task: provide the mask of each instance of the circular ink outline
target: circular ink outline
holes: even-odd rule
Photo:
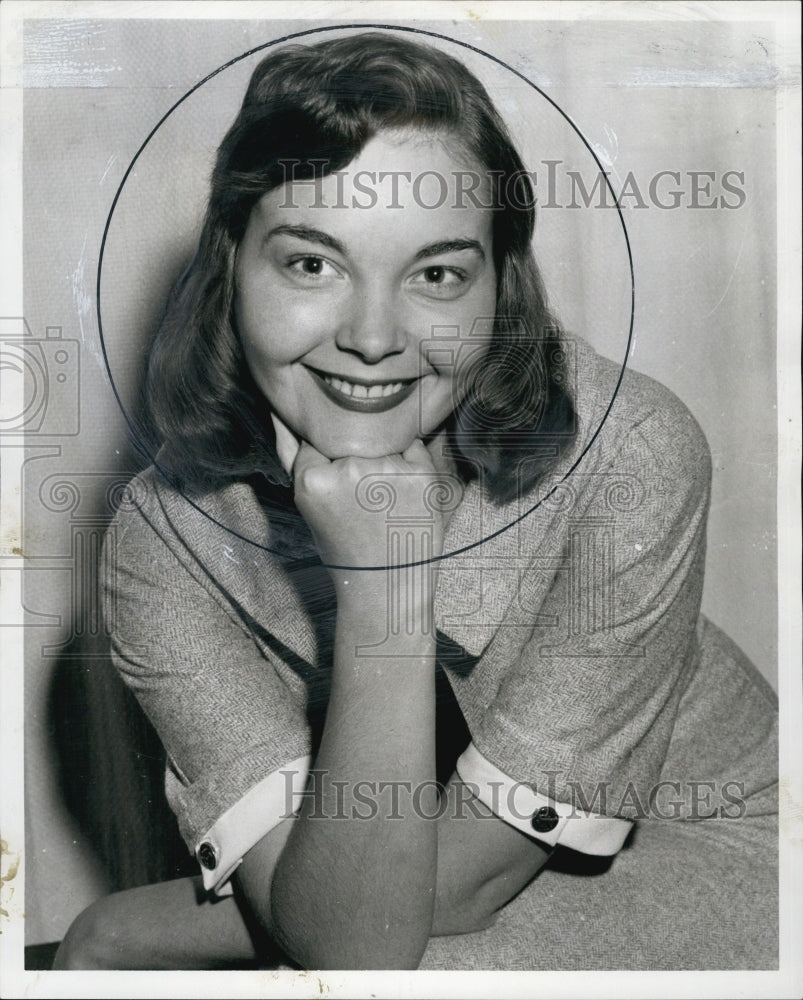
[[[506,69],[533,89],[555,109],[572,128],[594,160],[613,198],[625,240],[631,283],[631,303],[629,329],[624,360],[610,401],[596,429],[583,450],[571,467],[549,492],[530,508],[507,524],[479,540],[435,557],[397,565],[393,569],[406,569],[439,562],[467,552],[495,538],[527,518],[564,483],[575,470],[593,445],[601,431],[617,397],[626,370],[633,337],[635,309],[635,279],[632,250],[623,214],[608,176],[589,142],[566,112],[539,87],[499,58],[469,43],[432,31],[413,27],[382,24],[343,24],[302,30],[255,47],[230,60],[207,75],[187,91],[160,119],[147,136],[130,162],[116,191],[104,228],[99,254],[96,288],[96,302],[99,336],[104,363],[113,393],[136,446],[152,463],[156,471],[170,486],[174,484],[143,443],[122,402],[112,375],[103,334],[101,311],[101,283],[104,252],[111,221],[126,182],[142,152],[162,125],[183,102],[210,80],[233,65],[263,50],[291,40],[328,31],[358,29],[375,29],[404,32],[432,37],[460,46],[481,55]],[[223,524],[182,493],[184,499],[213,523],[242,541],[275,555],[280,553],[245,536]],[[325,568],[352,571],[384,571],[391,567],[385,565],[364,567],[322,563]],[[299,560],[288,560],[291,564]]]

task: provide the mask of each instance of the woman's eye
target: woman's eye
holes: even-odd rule
[[[412,277],[412,283],[429,294],[434,294],[440,297],[455,295],[461,291],[467,280],[465,273],[455,268],[439,265],[431,265]]]
[[[333,277],[338,273],[331,263],[322,258],[314,255],[306,255],[290,260],[288,263],[289,270],[305,279],[311,279]]]

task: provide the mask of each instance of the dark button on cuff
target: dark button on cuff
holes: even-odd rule
[[[559,819],[558,815],[552,807],[545,806],[539,809],[532,817],[531,824],[535,832],[540,833],[547,833],[551,831],[558,825]]]
[[[209,842],[203,842],[198,849],[197,856],[200,863],[203,867],[213,871],[217,864],[217,858],[214,846]]]

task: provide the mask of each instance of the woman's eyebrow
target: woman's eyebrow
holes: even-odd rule
[[[310,242],[315,242],[344,256],[347,255],[346,247],[341,241],[323,231],[302,225],[285,225],[274,226],[265,236],[265,242],[277,235],[289,235]]]
[[[423,247],[416,252],[414,260],[418,260],[438,255],[467,250],[473,250],[479,253],[482,259],[485,260],[485,254],[481,244],[477,240],[468,238],[457,238],[453,239],[434,242]]]
[[[311,242],[317,243],[342,255],[347,257],[347,249],[342,242],[324,231],[303,225],[282,224],[271,229],[265,236],[265,242],[278,235],[287,235]],[[452,239],[437,241],[426,245],[418,250],[414,256],[415,261],[443,254],[471,250],[477,252],[484,261],[485,253],[480,242],[475,239],[458,237]]]

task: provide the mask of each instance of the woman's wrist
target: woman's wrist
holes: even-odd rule
[[[336,594],[338,629],[370,636],[370,641],[407,637],[434,635],[434,578],[428,567],[416,567],[400,571],[344,573],[333,577]]]

